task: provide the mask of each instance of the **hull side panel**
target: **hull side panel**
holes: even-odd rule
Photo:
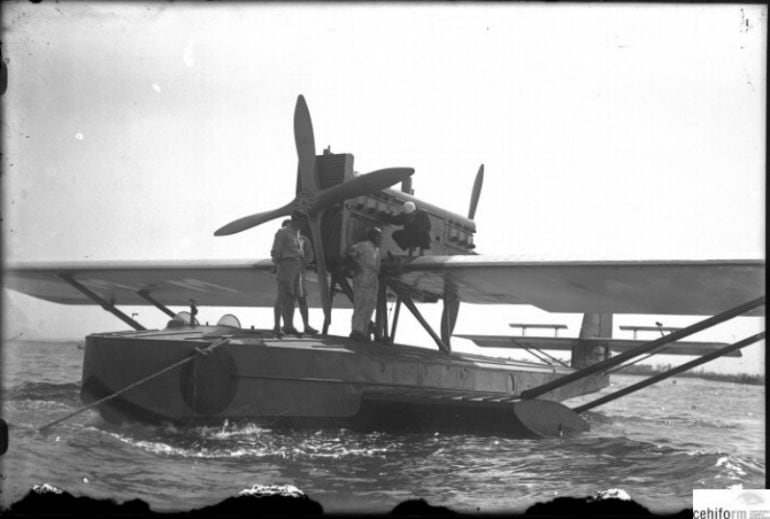
[[[522,391],[560,377],[572,370],[469,355],[447,355],[427,349],[396,345],[362,344],[335,337],[276,340],[257,331],[231,338],[230,342],[205,355],[196,354],[196,349],[211,343],[212,326],[189,329],[187,334],[156,332],[92,335],[87,338],[83,367],[82,401],[87,405],[188,358],[188,362],[124,392],[97,407],[104,418],[111,421],[138,420],[147,422],[198,423],[221,423],[224,419],[276,425],[333,423],[385,429],[391,428],[490,429],[511,432],[517,429],[510,402]],[[561,400],[600,389],[609,383],[605,375],[580,380],[545,395],[548,400]]]

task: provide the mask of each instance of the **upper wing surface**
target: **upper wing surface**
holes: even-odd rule
[[[480,304],[529,304],[550,312],[579,313],[624,313],[649,314],[713,315],[760,297],[765,293],[765,264],[764,260],[606,261],[522,261],[510,256],[465,255],[461,256],[421,256],[394,271],[394,277],[407,286],[441,297],[446,290],[455,292],[461,301]],[[763,307],[754,314],[765,314]]]
[[[267,259],[254,262],[240,261],[174,261],[158,262],[144,261],[122,262],[92,262],[10,265],[5,267],[3,284],[7,288],[35,297],[57,303],[91,305],[95,302],[72,285],[66,278],[72,279],[105,300],[116,305],[149,305],[148,300],[141,296],[142,292],[167,306],[189,305],[190,299],[195,299],[199,305],[269,307],[274,305],[276,294],[276,282],[271,261]],[[314,272],[306,271],[310,306],[321,306],[317,296],[317,279]],[[345,297],[334,302],[340,306],[350,306]]]

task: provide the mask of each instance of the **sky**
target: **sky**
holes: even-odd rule
[[[293,110],[298,94],[305,95],[312,117],[317,148],[355,154],[355,169],[362,173],[390,166],[413,166],[415,196],[458,213],[466,213],[476,170],[485,164],[484,186],[476,215],[478,252],[494,254],[530,254],[556,259],[749,259],[765,257],[765,150],[767,7],[759,5],[508,4],[246,4],[76,2],[34,4],[6,1],[3,8],[3,58],[9,70],[8,90],[3,97],[3,259],[8,262],[157,259],[266,259],[278,221],[229,237],[213,237],[213,231],[233,219],[282,205],[293,198],[297,159],[293,135]],[[100,309],[66,308],[4,291],[5,334],[70,338],[126,326]],[[532,307],[462,305],[456,333],[510,333],[509,321],[568,323],[572,336],[579,332],[580,315],[551,315]],[[722,359],[704,369],[749,372],[764,371],[763,343],[745,349],[743,360]],[[764,327],[764,320],[744,318],[696,338],[733,342]],[[689,325],[699,317],[616,316],[615,327],[626,324]],[[414,321],[401,319],[399,339],[434,346]],[[162,327],[167,317],[153,308],[125,308],[147,326]],[[245,325],[269,318],[268,310],[235,310]],[[332,332],[346,334],[350,315],[342,311],[333,319]],[[201,319],[216,321],[225,309],[202,308]],[[436,304],[424,308],[427,319],[436,323],[442,309]],[[458,340],[456,348],[479,351]],[[310,313],[320,326],[320,309]]]

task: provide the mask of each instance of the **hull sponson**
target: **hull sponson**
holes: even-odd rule
[[[171,330],[94,334],[87,337],[84,355],[81,399],[88,405],[193,355],[200,349],[225,334],[233,336],[227,344],[135,387],[96,407],[102,416],[109,421],[135,420],[152,423],[167,422],[186,424],[220,423],[225,420],[277,425],[329,424],[381,429],[425,426],[442,430],[501,429],[514,427],[510,403],[520,392],[570,373],[571,369],[458,353],[447,355],[434,350],[409,346],[356,343],[340,336],[274,339],[268,332],[198,326]],[[543,396],[558,401],[599,390],[609,384],[607,375],[584,378]]]

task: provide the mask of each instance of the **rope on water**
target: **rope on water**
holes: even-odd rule
[[[85,411],[112,399],[129,390],[134,388],[171,370],[193,360],[199,355],[206,355],[218,347],[228,342],[231,336],[224,336],[218,341],[214,342],[203,348],[196,348],[196,351],[188,357],[164,368],[105,397],[79,409],[59,419],[53,421],[39,428],[38,431],[43,432],[53,426],[71,418]]]

